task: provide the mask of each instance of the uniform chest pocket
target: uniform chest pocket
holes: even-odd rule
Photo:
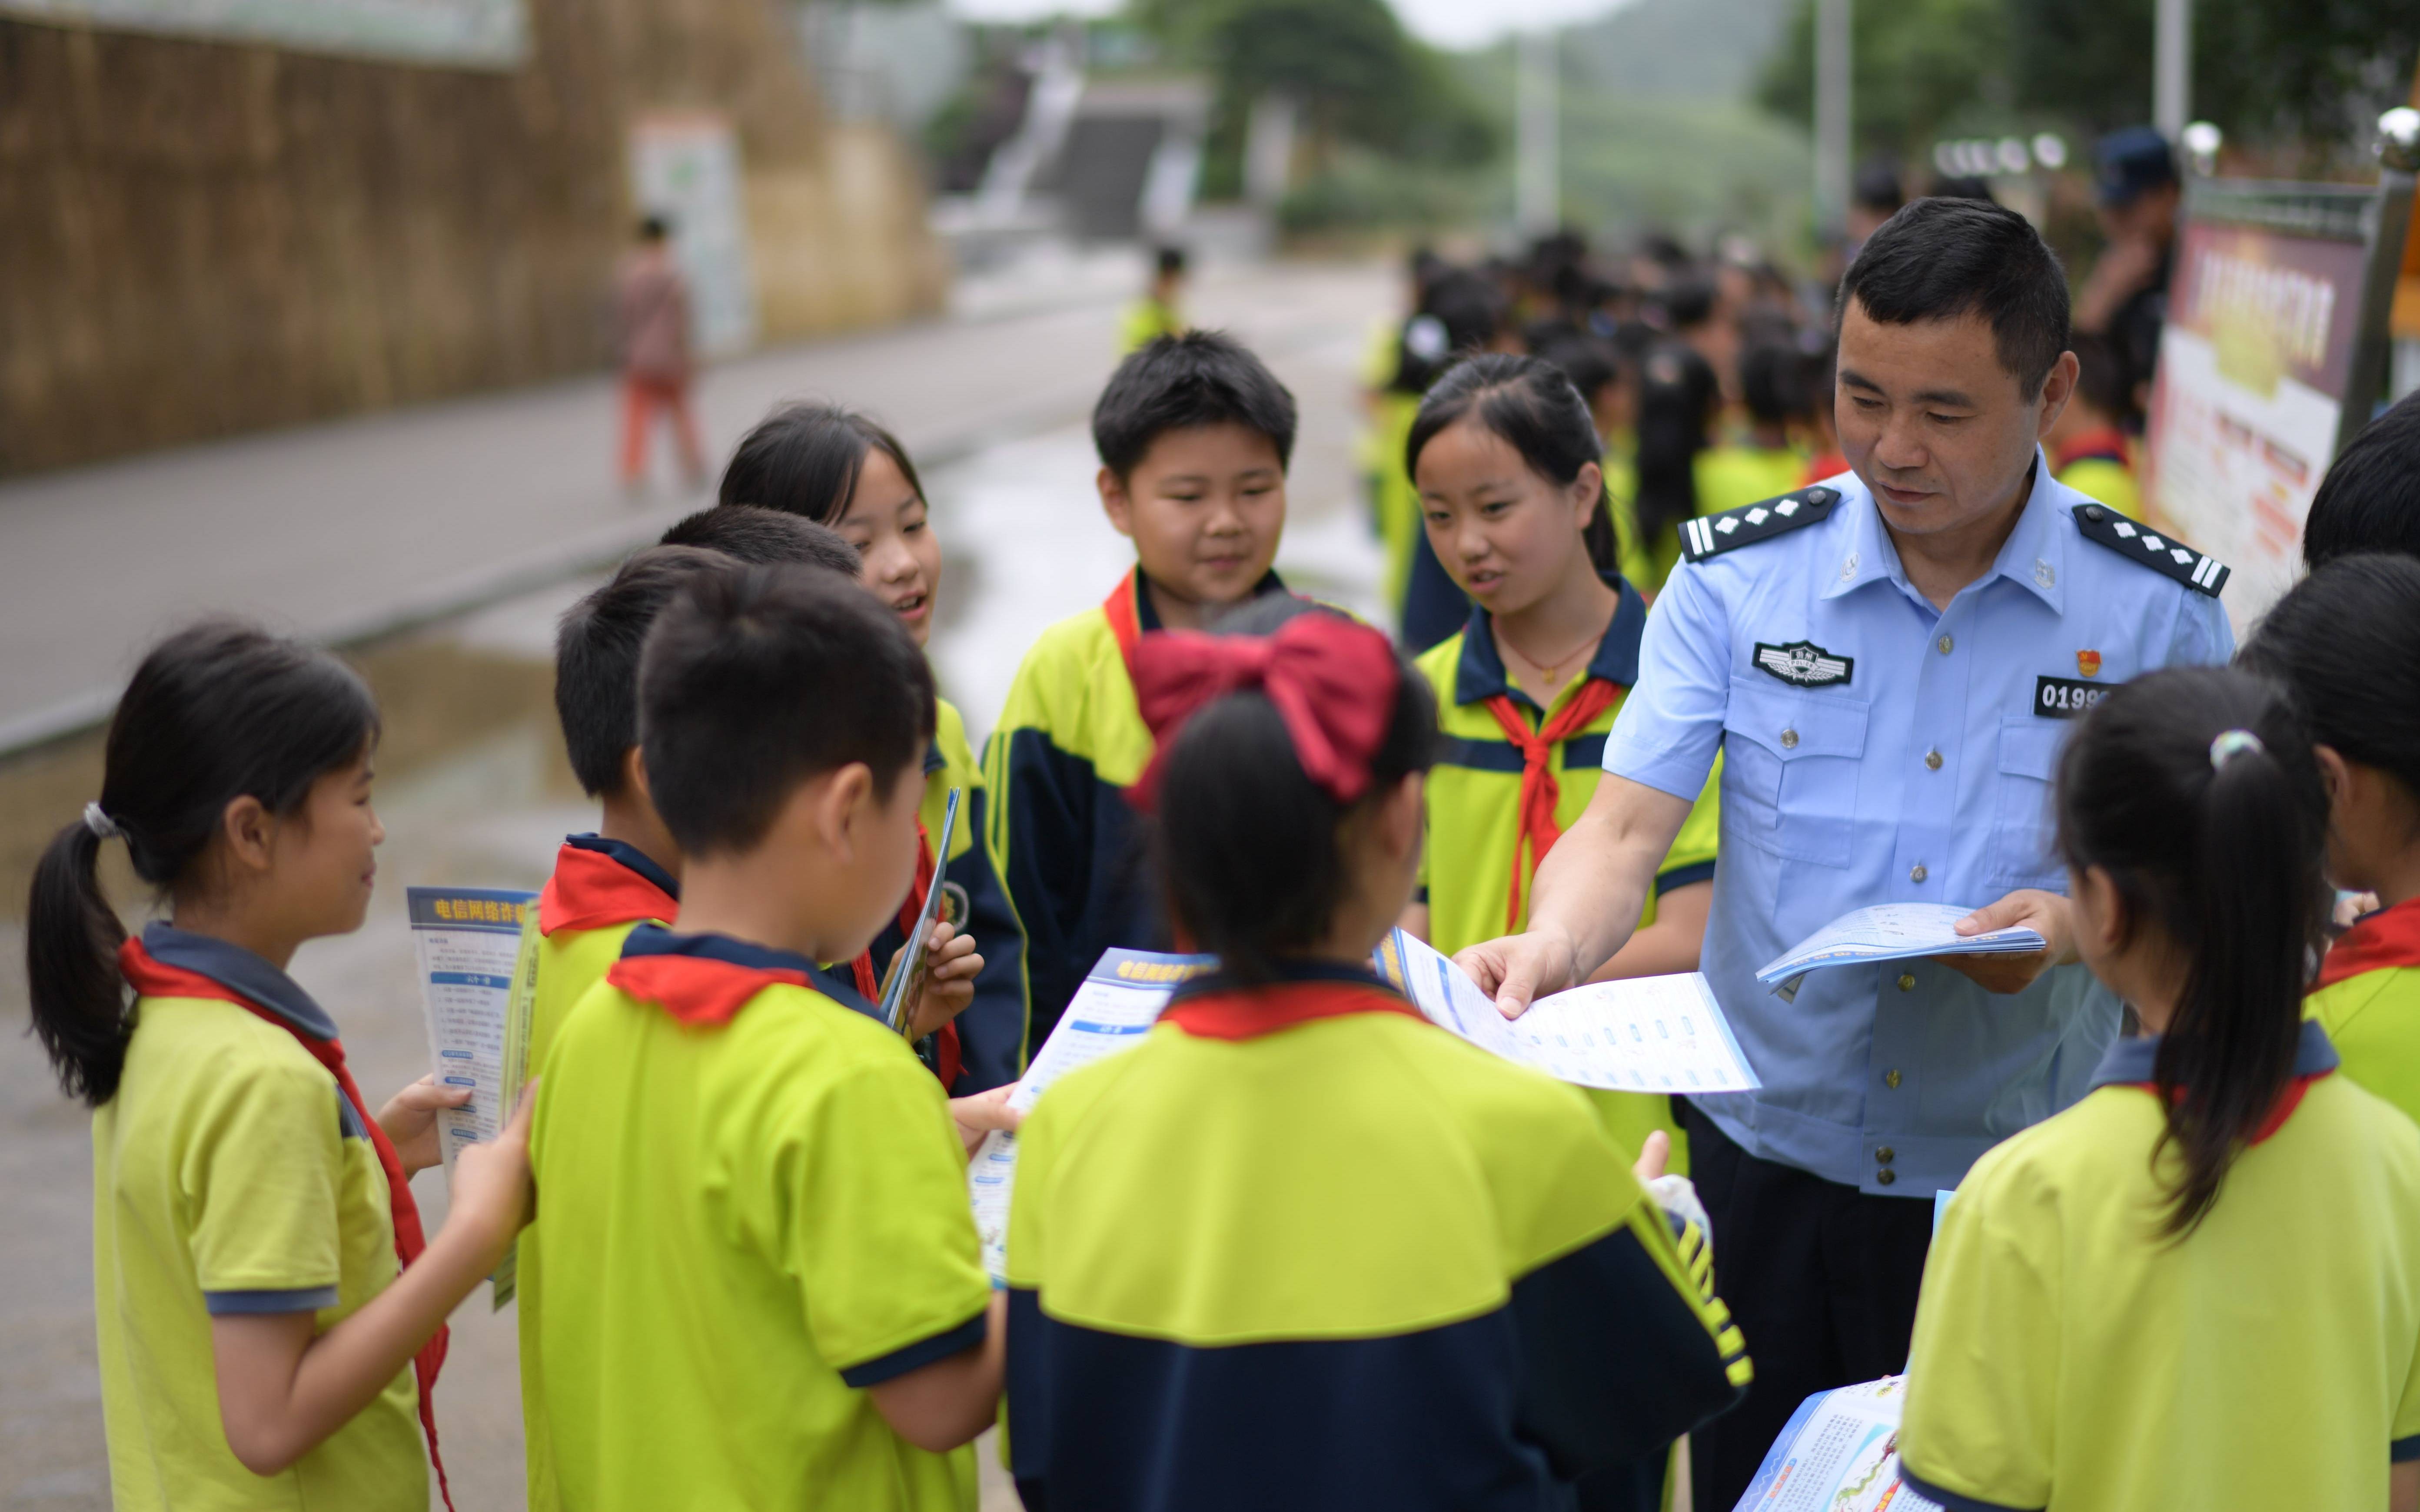
[[[2027,716],[2004,716],[1999,733],[1989,870],[1990,881],[2005,888],[2032,887],[2066,892],[2065,869],[2056,850],[2053,786],[2064,734],[2072,727],[2071,722]]]
[[[1736,836],[1783,857],[1844,868],[1852,856],[1859,780],[1867,733],[1869,704],[1835,692],[1798,691],[1774,686],[1772,678],[1733,677],[1725,719],[1724,836]]]

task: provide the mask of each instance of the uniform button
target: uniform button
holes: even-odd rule
[[[1795,748],[1799,743],[1800,738],[1797,732],[1793,729],[1784,729],[1779,737],[1780,743],[1785,749]]]
[[[1913,991],[1916,980],[1912,973],[1904,973],[1898,978],[1897,984],[1900,990],[1903,992]]]
[[[1885,1146],[1877,1148],[1874,1153],[1878,1165],[1887,1165],[1895,1159],[1895,1149]]]
[[[1942,754],[1936,748],[1928,751],[1924,758],[1924,763],[1928,770],[1937,771],[1942,767],[1944,761]]]
[[[1947,634],[1944,634],[1938,639],[1937,643],[1938,650],[1945,656],[1950,654],[1953,649],[1954,643],[1953,638]]]
[[[1902,1079],[1900,1072],[1895,1068],[1885,1072],[1885,1078],[1886,1087],[1892,1089],[1897,1089],[1901,1084]]]
[[[1924,882],[1929,874],[1926,867],[1920,862],[1912,867],[1910,873],[1910,881],[1920,884]]]
[[[1878,1170],[1875,1178],[1877,1184],[1886,1186],[1894,1184],[1896,1180],[1894,1171],[1888,1168],[1885,1168]]]

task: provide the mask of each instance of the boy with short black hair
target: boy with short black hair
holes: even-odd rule
[[[753,505],[714,505],[686,517],[664,532],[660,544],[711,548],[746,564],[804,563],[823,566],[851,578],[859,577],[862,564],[858,551],[837,532],[794,514]]]
[[[993,848],[1027,938],[1032,1015],[1026,1053],[1038,1049],[1095,959],[1109,947],[1164,948],[1165,927],[1140,863],[1136,820],[1122,793],[1139,777],[1152,751],[1127,666],[1140,636],[1164,628],[1201,629],[1232,605],[1285,588],[1271,569],[1285,519],[1285,475],[1297,424],[1294,397],[1257,358],[1226,334],[1197,332],[1154,340],[1120,365],[1096,405],[1092,424],[1101,465],[1095,483],[1110,524],[1135,542],[1138,563],[1100,605],[1050,626],[1025,656],[985,751],[985,774],[993,795]]]
[[[677,931],[645,924],[559,1032],[540,1080],[532,1146],[548,1200],[537,1257],[548,1296],[536,1353],[551,1381],[544,1415],[565,1504],[603,1512],[677,1505],[813,1504],[869,1508],[973,1508],[974,1467],[965,1445],[993,1420],[1003,1332],[979,1254],[944,1095],[898,1034],[812,989],[815,961],[854,957],[891,916],[914,870],[923,752],[936,727],[934,685],[922,655],[890,611],[849,582],[798,567],[750,567],[697,575],[663,611],[649,637],[639,679],[644,768],[661,822],[687,856]]]
[[[2305,520],[2303,551],[2305,568],[2313,571],[2338,557],[2363,552],[2388,551],[2420,557],[2420,395],[2408,395],[2364,427],[2336,457],[2319,486]]]

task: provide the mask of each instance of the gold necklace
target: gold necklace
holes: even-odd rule
[[[1607,622],[1551,663],[1539,661],[1522,649],[1497,625],[1496,632],[1499,644],[1534,671],[1549,692],[1561,687],[1560,670],[1600,643],[1610,624],[1610,615]]]

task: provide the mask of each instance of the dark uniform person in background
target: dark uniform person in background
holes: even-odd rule
[[[2072,320],[2077,331],[2105,339],[2118,358],[2136,413],[2146,410],[2165,314],[2182,188],[2170,143],[2153,127],[2136,127],[2112,133],[2096,145],[2095,168],[2100,222],[2108,243],[2078,294]]]
[[[1796,1405],[1811,1393],[1903,1369],[1931,1228],[1932,1199],[1995,1142],[2077,1100],[2119,1025],[2119,1004],[2080,964],[2047,800],[2064,736],[2106,688],[2159,666],[2226,661],[2234,639],[2217,598],[2227,569],[2055,482],[2040,445],[2074,387],[2066,281],[2055,256],[2021,215],[1978,200],[1915,201],[1870,238],[1842,282],[1835,417],[1852,475],[1682,525],[1685,560],[1652,608],[1637,679],[1606,744],[1602,785],[1537,872],[1528,932],[1466,949],[1457,959],[1507,1011],[1587,979],[1630,935],[1656,872],[1720,751],[1722,834],[1701,965],[1763,1086],[1757,1092],[1691,1099],[1685,1117],[1694,1173],[1711,1219],[1716,1274],[1758,1364],[1745,1403],[1692,1434],[1697,1505],[1732,1507]],[[2048,944],[2031,956],[1959,956],[1813,972],[1788,1002],[1756,982],[1757,969],[1848,909],[1902,902],[1981,909],[1974,928],[2030,925]]]

